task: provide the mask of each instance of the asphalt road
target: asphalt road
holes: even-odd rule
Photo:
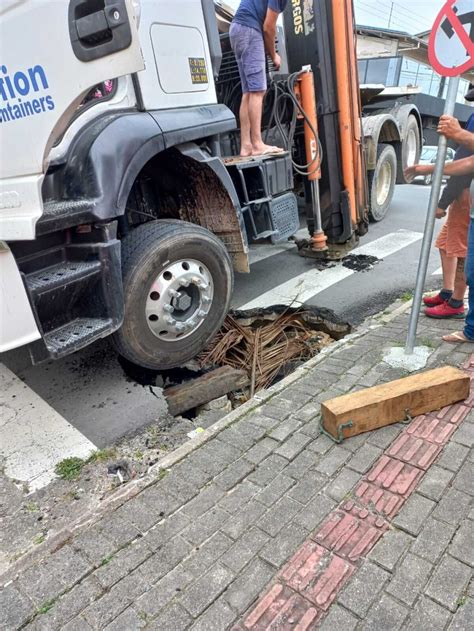
[[[381,260],[369,271],[352,273],[340,265],[318,272],[313,261],[299,257],[293,244],[274,246],[259,246],[252,248],[251,275],[237,275],[233,306],[240,307],[257,302],[270,305],[281,301],[281,296],[290,301],[303,297],[308,304],[328,307],[353,324],[358,324],[366,317],[382,310],[397,297],[413,290],[430,188],[418,184],[398,188],[389,214],[383,222],[371,225],[369,233],[363,240],[361,253],[380,255]],[[122,436],[151,423],[163,413],[165,405],[158,389],[153,390],[130,381],[125,375],[105,340],[66,359],[30,367],[27,354],[22,350],[0,356],[1,360],[76,428],[99,448],[109,445]],[[439,266],[438,254],[434,251],[430,263],[427,288],[439,286],[439,277],[431,275]]]

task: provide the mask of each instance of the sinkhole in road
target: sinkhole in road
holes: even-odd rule
[[[162,388],[171,414],[193,419],[202,411],[217,411],[217,407],[206,407],[209,402],[225,399],[225,411],[237,407],[251,398],[257,392],[273,385],[291,373],[326,347],[351,332],[351,325],[341,320],[332,310],[310,306],[290,306],[279,305],[261,309],[229,312],[220,330],[203,351],[185,366],[165,371],[155,371],[137,366],[123,358],[118,359],[128,377],[144,386],[156,386]]]

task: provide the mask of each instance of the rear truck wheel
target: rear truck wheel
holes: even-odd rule
[[[425,176],[423,181],[424,185],[430,186],[432,183],[432,174],[429,174]]]
[[[377,222],[383,220],[389,209],[394,194],[397,163],[395,150],[391,145],[385,144],[380,144],[377,149],[377,161],[375,170],[369,172],[368,177],[370,202],[369,217],[371,221]]]
[[[118,352],[132,362],[144,367],[157,370],[168,369],[181,366],[196,356],[208,343],[220,328],[229,308],[233,289],[233,270],[229,254],[221,241],[206,229],[186,222],[165,220],[146,223],[136,228],[122,240],[122,267],[124,294],[124,321],[120,329],[111,337]]]
[[[397,177],[396,182],[400,184],[405,184],[409,183],[405,176],[404,172],[406,168],[419,162],[421,147],[421,142],[420,133],[417,120],[414,115],[410,115],[407,120],[405,136],[402,142],[396,146],[397,168]]]

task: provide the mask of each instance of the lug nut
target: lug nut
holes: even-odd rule
[[[180,296],[179,292],[173,289],[169,289],[168,291],[169,295],[173,298],[179,298]]]
[[[173,318],[168,316],[164,318],[165,322],[170,325],[173,326],[176,324],[176,320]]]
[[[199,310],[197,314],[198,316],[198,317],[202,318],[206,316],[208,314],[203,310]]]
[[[202,302],[205,304],[207,304],[211,302],[211,301],[210,297],[206,296],[203,296],[202,298]]]
[[[177,331],[184,331],[186,327],[185,326],[183,323],[179,322],[180,323],[177,323],[175,327]]]
[[[189,286],[191,281],[187,279],[184,279],[180,281],[181,286],[186,287],[188,287]]]
[[[166,304],[163,306],[163,310],[169,313],[172,313],[174,311],[174,307],[170,304]]]

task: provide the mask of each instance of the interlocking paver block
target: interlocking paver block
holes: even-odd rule
[[[266,486],[269,482],[273,480],[275,476],[287,466],[288,462],[285,458],[272,454],[260,463],[256,469],[248,476],[247,480],[262,487]]]
[[[461,523],[461,524],[449,548],[449,554],[453,556],[464,563],[468,564],[472,567],[474,567],[474,526],[470,521],[466,520]]]
[[[241,506],[241,510],[234,515],[225,523],[221,529],[222,531],[233,539],[237,539],[250,527],[255,524],[265,511],[265,506],[253,499]]]
[[[272,482],[260,491],[260,493],[256,496],[256,500],[264,504],[268,508],[272,506],[276,502],[295,484],[295,480],[280,473]]]
[[[383,595],[381,599],[376,602],[370,610],[360,627],[361,630],[368,631],[378,631],[385,630],[396,631],[403,628],[403,623],[408,613],[407,609],[386,595]]]
[[[455,531],[455,526],[447,524],[430,517],[425,523],[422,530],[412,545],[411,551],[433,563],[437,561],[447,547],[452,538]]]
[[[298,432],[286,440],[279,448],[275,450],[275,453],[289,460],[293,460],[305,447],[312,439],[304,434]]]
[[[335,501],[327,497],[323,494],[318,494],[310,502],[295,515],[294,522],[302,526],[310,531],[320,524],[321,522],[333,508],[335,505]]]
[[[358,619],[348,611],[336,604],[333,604],[325,618],[323,619],[318,628],[321,631],[354,631],[358,623]]]
[[[470,508],[472,499],[470,496],[454,488],[450,488],[444,495],[434,510],[433,515],[435,518],[448,523],[455,524],[459,523],[467,514]]]
[[[375,561],[387,570],[392,571],[401,558],[412,543],[414,539],[405,532],[397,530],[388,530],[369,554],[369,558]]]
[[[269,536],[257,528],[252,528],[243,534],[222,557],[221,562],[235,572],[239,572],[262,548],[269,541]]]
[[[160,547],[179,533],[190,523],[190,518],[185,515],[183,511],[179,511],[168,517],[145,534],[145,539],[148,546],[155,550]]]
[[[142,563],[152,554],[151,550],[142,539],[121,550],[95,571],[94,576],[104,588],[109,588],[116,583]]]
[[[365,561],[348,584],[339,595],[338,602],[353,612],[360,617],[364,617],[373,602],[377,600],[379,592],[383,589],[384,585],[390,576],[390,574],[371,562]]]
[[[414,489],[423,475],[423,470],[385,455],[383,455],[375,465],[371,471],[366,475],[366,479],[374,484],[391,492],[402,496],[406,498]]]
[[[464,463],[459,472],[457,473],[453,482],[453,486],[457,489],[467,494],[474,495],[474,467],[473,462],[469,461]]]
[[[193,519],[196,519],[206,512],[216,504],[225,495],[225,491],[217,486],[213,484],[201,490],[198,496],[194,498],[183,506],[182,511],[188,516]]]
[[[451,617],[450,612],[430,599],[422,596],[418,601],[416,606],[410,617],[404,631],[443,631]]]
[[[466,588],[471,577],[471,573],[470,568],[459,561],[445,554],[440,564],[436,568],[430,581],[425,591],[428,596],[453,612],[457,609],[458,603]]]
[[[270,432],[269,437],[280,442],[284,441],[291,435],[297,431],[301,426],[301,422],[295,418],[291,418],[279,424]]]
[[[366,473],[383,452],[380,449],[368,443],[366,443],[358,450],[348,462],[348,466],[352,469],[362,474]]]
[[[129,607],[109,624],[105,627],[105,631],[134,631],[140,629],[144,627],[146,623],[143,619],[139,617],[136,611],[131,607]]]
[[[427,472],[420,484],[417,491],[427,497],[436,501],[440,500],[443,494],[449,485],[453,477],[453,473],[443,468],[433,465]]]
[[[340,501],[346,496],[360,479],[360,475],[356,472],[348,468],[344,468],[328,487],[326,492],[334,499]]]
[[[7,629],[16,629],[22,626],[35,611],[33,603],[25,596],[12,584],[0,590],[0,628]]]
[[[463,423],[457,430],[452,438],[454,442],[461,444],[470,448],[474,446],[474,424],[470,423]]]
[[[418,416],[407,427],[405,432],[410,435],[439,445],[443,445],[447,443],[450,437],[457,427],[451,423],[447,422],[435,417],[429,416]]]
[[[278,629],[282,631],[290,628],[294,629],[297,628],[305,631],[315,624],[320,614],[314,606],[305,599],[288,588],[276,583],[260,601],[244,621],[244,628],[254,631],[262,631],[268,629]],[[289,624],[289,620],[295,621]]]
[[[334,475],[344,464],[351,455],[351,453],[341,447],[337,446],[331,449],[327,454],[323,456],[315,466],[316,470],[328,476]]]
[[[274,571],[269,565],[260,559],[256,559],[250,563],[246,567],[232,583],[226,591],[223,597],[234,610],[241,614],[251,605],[267,586],[274,576]]]
[[[393,517],[400,509],[404,502],[404,497],[397,495],[366,481],[362,481],[357,486],[354,492],[354,496],[356,500],[357,504],[349,501],[343,505],[344,509],[349,511],[357,515],[360,511],[359,505],[388,518]]]
[[[197,549],[195,549],[183,563],[184,567],[196,577],[200,576],[231,547],[233,541],[221,532],[217,532],[207,541]]]
[[[255,469],[255,465],[244,458],[241,458],[234,462],[220,474],[213,479],[216,485],[227,491],[243,480],[251,472]]]
[[[221,598],[214,603],[203,613],[191,628],[192,631],[221,631],[224,629],[228,629],[236,617],[236,615],[226,602]]]
[[[229,519],[229,515],[219,507],[214,507],[193,522],[183,531],[182,536],[192,543],[198,545],[207,539],[214,533]]]
[[[179,535],[163,544],[158,550],[143,563],[139,567],[140,574],[151,584],[158,580],[166,574],[183,560],[191,550],[192,546]]]
[[[293,478],[297,480],[301,480],[308,474],[308,470],[315,465],[318,460],[317,456],[309,451],[307,447],[305,451],[301,452],[285,469],[284,473],[288,476]]]
[[[448,442],[440,456],[438,458],[436,464],[454,472],[458,471],[469,454],[469,448],[463,445],[453,442]]]
[[[302,595],[325,612],[334,600],[342,587],[355,570],[355,567],[345,560],[312,541],[307,541],[279,574],[279,579],[293,589]]]
[[[159,581],[153,587],[134,602],[134,607],[142,614],[153,617],[157,615],[163,608],[186,588],[193,580],[193,575],[181,566],[177,566]]]
[[[272,536],[275,536],[281,529],[284,525],[291,521],[294,516],[298,513],[302,506],[297,502],[288,497],[284,496],[272,506],[258,522],[258,527]]]
[[[315,541],[328,549],[353,562],[357,561],[361,556],[365,556],[372,548],[388,527],[387,523],[381,518],[370,515],[367,510],[360,518],[339,510],[331,513],[325,521],[312,536]]]
[[[404,431],[387,451],[387,455],[417,467],[426,471],[434,461],[441,450],[441,446],[424,440],[411,435]]]
[[[409,497],[407,501],[398,514],[393,520],[393,525],[406,531],[413,535],[418,535],[427,518],[432,511],[436,504],[432,501],[416,493]]]
[[[195,618],[199,615],[225,590],[234,578],[234,574],[229,569],[219,565],[215,565],[205,574],[188,588],[185,589],[180,601],[187,611]]]
[[[432,565],[422,558],[409,553],[397,568],[394,575],[386,589],[386,591],[396,598],[409,606],[413,605],[419,594],[422,590],[427,581],[432,568]]]
[[[232,514],[238,511],[260,491],[260,487],[246,480],[243,481],[243,482],[237,485],[226,494],[222,498],[219,502],[218,505],[227,512]]]
[[[465,603],[460,606],[457,611],[453,618],[452,622],[449,628],[449,631],[464,631],[468,629],[472,628],[474,617],[474,600],[468,599]]]
[[[281,530],[275,538],[270,539],[264,547],[260,554],[261,557],[277,568],[280,568],[283,563],[293,554],[300,544],[308,536],[308,530],[296,523],[291,523]]]
[[[323,487],[327,482],[327,477],[317,471],[309,470],[304,476],[288,493],[288,496],[302,504],[307,504]]]
[[[147,627],[147,631],[182,631],[190,626],[192,619],[190,615],[177,603],[174,603],[162,611],[159,616],[152,621]]]

